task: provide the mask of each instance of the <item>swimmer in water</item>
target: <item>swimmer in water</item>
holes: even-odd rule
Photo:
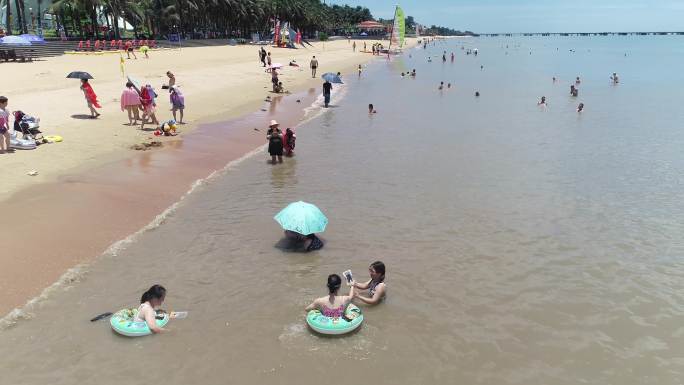
[[[619,82],[619,80],[617,74],[616,75],[615,71],[611,77],[611,81],[612,80],[614,84],[618,84]]]
[[[577,112],[579,113],[583,111],[584,105],[583,103],[579,103],[578,107],[577,108]]]
[[[403,71],[401,74],[402,79],[404,76],[405,78],[405,74]]]
[[[377,112],[374,108],[373,104],[369,104],[368,107],[368,113],[371,114],[377,113]]]
[[[364,283],[358,283],[353,281],[350,283],[351,289],[368,290],[368,295],[362,295],[358,292],[353,293],[354,298],[368,305],[374,305],[380,303],[385,298],[387,290],[387,286],[385,282],[385,278],[386,268],[383,262],[377,261],[372,263],[369,267],[370,280]]]
[[[579,75],[577,78],[576,76],[575,84],[580,84],[581,82]]]
[[[416,71],[414,68],[411,73],[411,76],[414,77],[416,76]]]
[[[362,73],[362,67],[359,63],[358,68],[358,76],[360,77]]]
[[[554,84],[555,83],[556,83],[557,80],[556,77],[553,77],[552,79]]]
[[[539,101],[538,106],[540,106],[545,107],[546,105],[546,100],[545,96],[542,96],[540,102]]]
[[[570,92],[571,96],[575,97],[578,96],[578,89],[574,86],[576,85],[571,85],[570,88]]]
[[[443,80],[441,83],[440,81],[440,84],[438,88],[438,90],[443,90],[444,86]]]
[[[451,83],[448,83],[447,86],[448,89],[452,88],[451,87]]]
[[[475,93],[475,97],[479,97],[480,95],[479,91],[476,91]]]

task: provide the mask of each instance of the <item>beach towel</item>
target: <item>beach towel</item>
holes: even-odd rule
[[[89,83],[84,83],[83,82],[82,87],[85,92],[86,98],[89,103],[94,107],[97,108],[102,108],[97,99],[97,96]]]

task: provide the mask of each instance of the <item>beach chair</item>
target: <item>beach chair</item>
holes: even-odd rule
[[[99,51],[100,49],[100,41],[98,40],[97,39],[94,43],[94,51]]]
[[[118,44],[117,42],[118,48],[119,50],[123,50],[124,49],[123,44],[123,40],[118,40]]]
[[[115,39],[111,40],[109,47],[110,50],[113,50],[117,48],[117,44]]]
[[[91,44],[90,40],[87,40],[85,44],[85,49],[86,51],[90,51],[91,49]]]
[[[156,48],[156,41],[157,40],[153,39],[149,41],[150,45],[149,44],[150,48]]]
[[[78,51],[82,51],[84,47],[84,42],[81,40],[80,39],[78,46],[76,50]]]

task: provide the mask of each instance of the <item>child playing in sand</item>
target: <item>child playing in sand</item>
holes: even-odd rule
[[[9,113],[6,109],[8,102],[8,98],[4,96],[0,96],[0,135],[2,135],[2,138],[0,138],[0,152],[6,152],[10,151],[10,144],[9,121]]]

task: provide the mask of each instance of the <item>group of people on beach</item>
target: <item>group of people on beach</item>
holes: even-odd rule
[[[128,116],[129,121],[128,125],[135,125],[139,120],[143,130],[146,123],[150,123],[160,126],[159,122],[156,115],[156,98],[159,96],[150,84],[146,84],[139,89],[130,79],[126,84],[120,98],[120,103],[121,111],[126,111]],[[168,84],[162,85],[162,89],[168,89],[174,125],[177,120],[179,124],[183,124],[185,101],[184,96],[176,84],[175,76],[171,71],[167,71]],[[101,115],[96,109],[101,108],[97,96],[89,82],[88,79],[81,79],[81,84],[80,88],[84,94],[86,102],[91,114],[91,118],[96,118]]]
[[[135,125],[137,121],[141,121],[141,130],[144,126],[148,121],[158,127],[160,124],[156,116],[156,99],[158,95],[152,86],[149,83],[139,89],[134,83],[129,80],[126,84],[120,99],[121,110],[127,112],[129,121],[129,125]],[[171,109],[173,116],[173,121],[183,124],[185,101],[183,94],[175,83],[175,76],[170,70],[166,74],[169,79],[168,84],[161,87],[169,90],[169,98],[171,105]],[[181,120],[177,120],[177,113],[179,114]],[[142,117],[139,115],[142,111]]]

